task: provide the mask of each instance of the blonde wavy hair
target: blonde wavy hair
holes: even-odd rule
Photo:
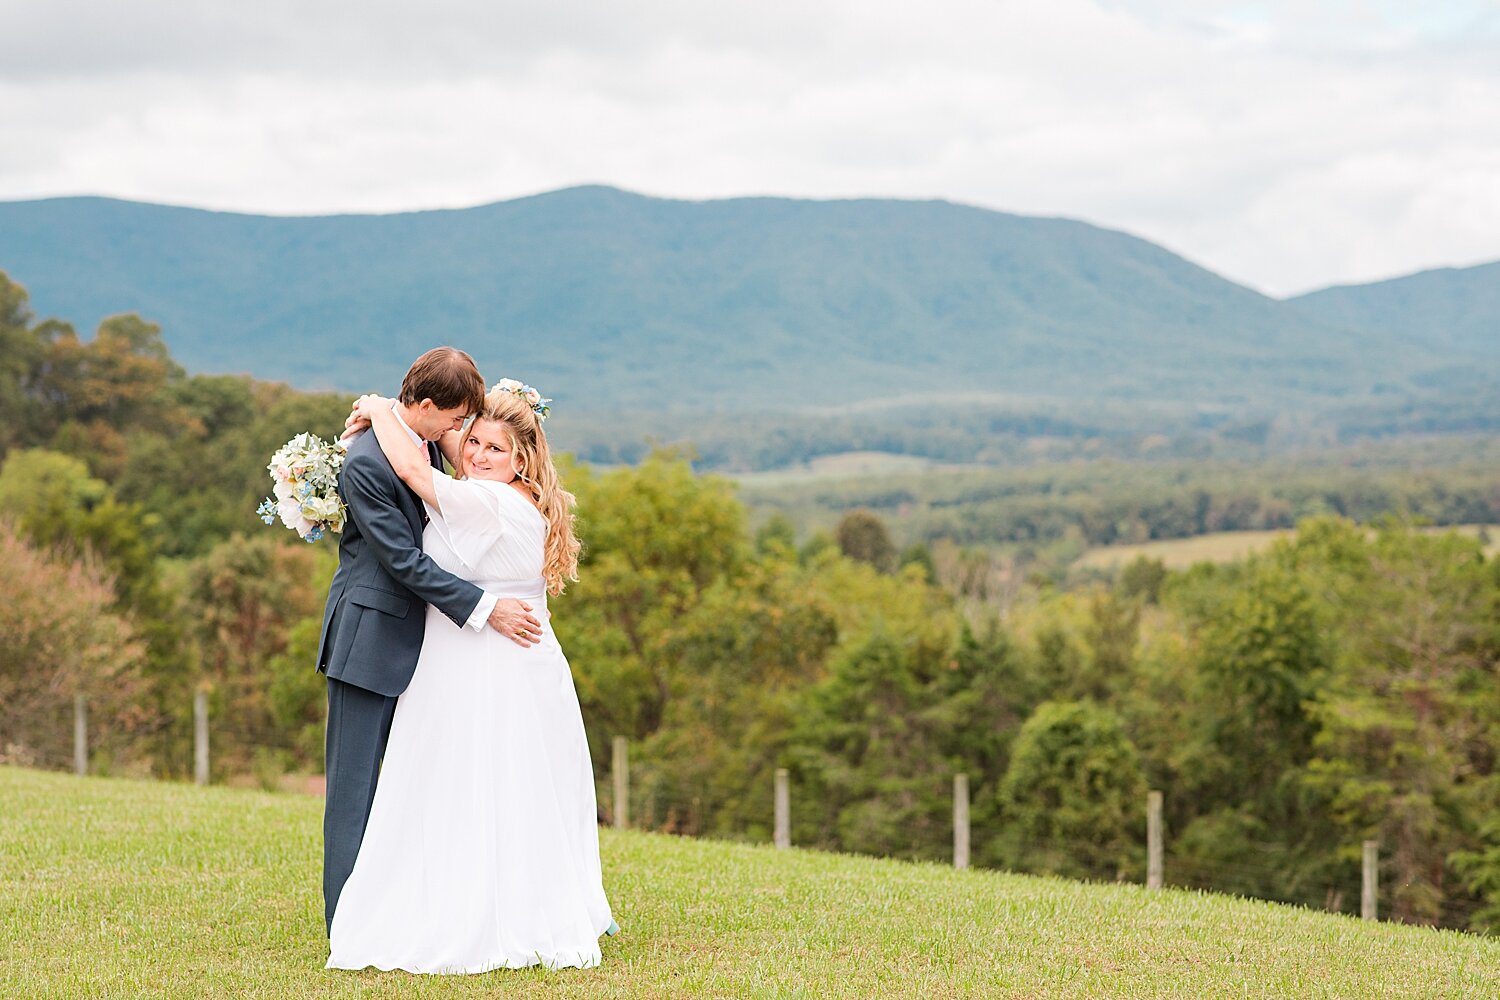
[[[582,546],[574,531],[576,501],[574,495],[564,489],[551,457],[547,440],[540,421],[531,404],[511,390],[495,387],[484,396],[484,405],[475,418],[503,423],[512,447],[512,462],[518,479],[525,484],[549,526],[544,551],[544,576],[549,594],[556,596],[563,593],[567,582],[577,582],[577,561]]]

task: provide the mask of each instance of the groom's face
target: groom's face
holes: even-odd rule
[[[449,430],[460,430],[469,413],[468,409],[462,406],[450,409],[441,409],[430,399],[424,399],[417,408],[417,419],[409,424],[413,430],[426,441],[437,441]]]

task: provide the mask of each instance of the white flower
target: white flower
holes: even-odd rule
[[[301,505],[291,499],[282,501],[278,504],[277,511],[282,522],[286,527],[296,531],[301,536],[305,536],[315,527],[314,523],[303,514]]]
[[[329,496],[313,496],[301,503],[301,511],[303,515],[313,521],[330,521],[340,513],[340,503],[337,497]]]
[[[514,393],[524,388],[524,384],[516,379],[505,378],[496,383],[495,388],[496,389]]]

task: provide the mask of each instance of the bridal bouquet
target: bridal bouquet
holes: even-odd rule
[[[278,519],[309,543],[319,540],[328,532],[339,533],[344,525],[346,511],[336,488],[347,445],[341,440],[329,443],[310,433],[303,433],[296,436],[274,454],[267,468],[274,482],[274,498],[268,497],[257,507],[257,513],[268,526]]]

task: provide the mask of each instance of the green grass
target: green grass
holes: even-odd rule
[[[1255,901],[1123,885],[1094,885],[907,863],[604,830],[602,837],[607,886],[624,934],[604,942],[604,964],[596,970],[497,972],[480,977],[436,977],[323,971],[326,956],[319,895],[320,801],[306,796],[67,776],[0,767],[0,997],[851,997],[1493,997],[1500,993],[1500,941],[1406,926],[1377,924]]]

